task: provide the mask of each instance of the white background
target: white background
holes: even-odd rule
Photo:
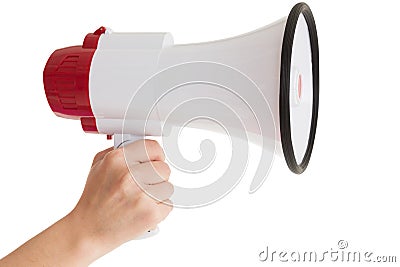
[[[216,204],[198,209],[175,209],[160,227],[162,232],[155,238],[127,243],[94,263],[93,266],[262,266],[269,265],[258,261],[258,255],[266,246],[278,250],[335,250],[338,239],[349,241],[349,249],[374,252],[381,255],[396,255],[399,262],[400,217],[398,210],[400,184],[398,171],[399,161],[400,48],[398,5],[396,1],[309,1],[316,20],[320,45],[321,90],[318,129],[311,162],[306,172],[300,177],[291,173],[281,158],[276,159],[267,181],[253,196],[247,193],[252,176],[246,176],[236,189]],[[67,46],[81,44],[86,33],[93,31],[102,25],[110,27],[115,31],[166,31],[172,33],[176,43],[200,42],[234,36],[258,28],[287,15],[295,1],[86,1],[71,0],[63,3],[59,1],[2,1],[0,5],[0,118],[0,258],[65,215],[74,207],[82,192],[91,161],[96,152],[112,145],[105,137],[82,133],[79,122],[56,118],[48,106],[42,84],[42,72],[47,59],[53,50]]]

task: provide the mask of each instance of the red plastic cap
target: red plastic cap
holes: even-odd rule
[[[79,119],[82,117],[92,117],[93,115],[90,105],[89,92],[88,88],[90,67],[94,49],[85,49],[80,46],[75,46],[57,50],[51,55],[44,70],[44,86],[47,99],[50,106],[54,113],[59,116],[62,117],[74,119]]]
[[[49,104],[54,113],[58,116],[73,119],[81,119],[82,125],[84,130],[90,132],[97,132],[94,116],[90,105],[89,90],[89,77],[91,62],[96,49],[100,35],[104,33],[106,29],[101,26],[95,33],[87,35],[82,46],[74,46],[56,50],[52,54],[48,60],[43,73],[43,79],[46,96]]]

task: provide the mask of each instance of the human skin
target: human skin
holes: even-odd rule
[[[156,227],[158,223],[165,219],[172,209],[172,204],[169,199],[173,192],[173,186],[168,181],[170,174],[170,169],[166,163],[162,149],[156,141],[150,140],[141,140],[124,146],[125,151],[121,148],[114,150],[110,148],[98,153],[95,157],[82,195],[75,208],[66,216],[0,260],[0,266],[42,266],[87,266],[97,259],[121,245]],[[124,153],[129,154],[129,169],[125,160]]]

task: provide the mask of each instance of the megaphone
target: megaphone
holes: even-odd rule
[[[248,123],[246,130],[275,140],[282,151],[288,167],[293,173],[300,174],[307,168],[313,147],[317,124],[319,93],[319,53],[317,32],[312,12],[307,4],[299,3],[293,7],[288,16],[260,29],[231,38],[209,42],[191,44],[175,45],[170,33],[117,33],[107,28],[102,27],[86,36],[82,45],[63,48],[53,52],[47,62],[43,74],[45,92],[49,104],[54,113],[60,117],[80,120],[85,132],[105,134],[109,137],[114,136],[114,144],[116,148],[127,142],[147,136],[159,136],[164,135],[162,124],[168,119],[170,124],[185,124],[188,120],[186,111],[171,117],[171,109],[188,99],[201,95],[203,100],[211,99],[230,103],[229,107],[246,106],[255,112],[241,112],[241,107],[235,114],[243,122]],[[236,127],[233,119],[217,108],[204,102],[197,102],[211,114],[217,114],[227,119],[224,127],[232,128]],[[261,118],[270,116],[276,127],[266,127],[259,129],[260,120],[249,118],[255,115]],[[189,83],[195,84],[190,90],[172,90]],[[208,128],[211,123],[196,123],[196,127]],[[216,89],[220,85],[229,91],[227,95]],[[247,89],[245,84],[252,84],[258,90],[252,91]],[[169,92],[174,96],[167,99],[165,95]]]

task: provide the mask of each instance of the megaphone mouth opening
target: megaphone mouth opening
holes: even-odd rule
[[[316,27],[313,15],[308,5],[304,3],[299,3],[292,8],[287,20],[282,43],[281,62],[279,105],[280,131],[283,153],[287,164],[290,170],[297,174],[303,173],[307,167],[310,160],[314,142],[317,124],[319,99],[319,56],[318,39]],[[310,60],[309,72],[309,84],[308,88],[312,88],[308,94],[311,103],[307,104],[307,98],[307,79],[306,74],[297,69],[295,74],[292,67],[292,59],[295,42],[295,35],[299,20],[304,20],[305,22],[308,35]],[[307,110],[309,114],[305,116],[299,122],[298,118],[292,118],[295,110],[291,110],[297,105],[310,105],[298,111]],[[303,132],[294,134],[293,130],[297,130],[299,124],[302,124],[300,128],[304,129],[308,132]],[[297,140],[303,138],[308,135],[308,140],[303,140],[300,145]],[[293,101],[293,93],[298,101]]]

